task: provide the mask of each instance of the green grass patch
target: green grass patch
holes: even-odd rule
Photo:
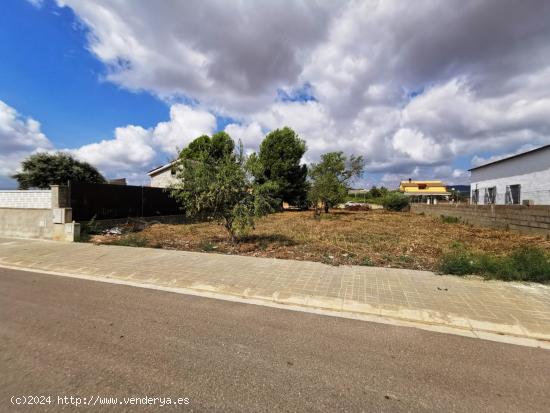
[[[443,223],[455,224],[460,222],[460,217],[442,215],[441,214],[440,218]]]
[[[461,244],[453,244],[449,252],[443,255],[439,264],[439,271],[444,274],[463,275],[473,274],[482,276],[487,279],[497,279],[509,281],[529,281],[545,283],[550,282],[550,255],[541,249],[533,246],[526,246],[517,249],[510,254],[501,256],[482,253],[475,253],[468,250]]]
[[[322,258],[322,262],[325,264],[329,264],[330,265],[334,264],[334,257],[333,255],[323,254]]]
[[[414,258],[410,256],[406,255],[400,255],[397,259],[398,262],[404,265],[413,263],[414,262]]]
[[[137,235],[133,234],[130,234],[116,240],[114,240],[110,243],[113,245],[123,246],[138,247],[146,247],[148,243],[147,240]]]
[[[359,264],[359,265],[366,266],[374,266],[374,264],[372,260],[368,257],[364,257]]]
[[[209,252],[215,251],[217,248],[217,247],[214,243],[207,241],[200,244],[199,247],[202,251]]]

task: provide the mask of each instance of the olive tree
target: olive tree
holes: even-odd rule
[[[311,203],[316,207],[321,203],[326,213],[330,208],[344,201],[348,191],[349,185],[353,178],[361,176],[364,170],[364,161],[362,156],[356,156],[352,155],[348,158],[341,152],[332,152],[321,155],[321,163],[311,165],[309,169],[309,175],[311,186],[308,196]]]
[[[239,145],[237,154],[233,149],[235,146],[230,136],[224,133],[221,145],[212,145],[213,138],[209,140],[202,136],[190,143],[181,153],[175,170],[177,182],[169,188],[172,195],[180,204],[188,217],[214,221],[220,223],[228,232],[232,242],[236,242],[240,237],[247,234],[254,226],[254,218],[265,214],[270,211],[270,202],[266,193],[268,188],[259,188],[255,186],[250,174],[246,168],[246,160],[243,154],[242,145]]]

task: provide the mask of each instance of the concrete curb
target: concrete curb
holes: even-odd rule
[[[0,268],[54,275],[115,284],[168,292],[263,306],[293,311],[297,311],[321,315],[359,320],[396,326],[416,328],[428,331],[450,334],[498,342],[546,349],[550,350],[550,338],[527,335],[520,329],[516,330],[507,325],[494,324],[488,327],[483,323],[476,320],[460,319],[453,319],[453,324],[446,322],[430,312],[424,310],[410,311],[403,315],[403,310],[398,311],[373,309],[369,310],[370,306],[362,304],[340,300],[329,304],[326,299],[320,299],[312,296],[296,297],[281,297],[275,294],[271,297],[225,293],[218,293],[214,287],[206,285],[197,285],[190,288],[165,286],[144,282],[137,282],[106,276],[102,277],[89,275],[45,270],[1,263]]]

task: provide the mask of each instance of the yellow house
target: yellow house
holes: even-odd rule
[[[445,186],[443,182],[439,180],[419,181],[409,179],[408,181],[401,181],[399,189],[402,192],[406,195],[411,196],[424,196],[435,197],[448,196],[452,194],[447,191]]]

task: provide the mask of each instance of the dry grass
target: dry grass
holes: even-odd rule
[[[536,245],[550,252],[550,242],[541,237],[527,236],[512,232],[456,223],[444,223],[441,219],[409,213],[397,213],[382,211],[359,212],[337,211],[322,216],[322,220],[314,220],[311,212],[286,212],[269,215],[257,221],[256,229],[238,244],[234,245],[229,242],[225,230],[215,223],[204,223],[180,225],[155,224],[134,235],[145,240],[147,245],[152,247],[183,250],[216,252],[220,253],[317,261],[333,264],[356,264],[435,270],[440,257],[455,242],[460,242],[473,251],[481,251],[498,255],[506,254],[523,245]],[[91,241],[105,243],[116,242],[120,237],[95,236]]]

